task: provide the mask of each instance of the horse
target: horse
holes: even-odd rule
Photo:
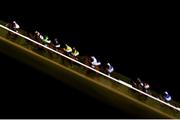
[[[10,31],[8,31],[7,36],[7,38],[12,37],[10,38],[16,39],[18,36],[12,32]],[[16,32],[17,32],[17,28],[16,30],[13,26],[13,23],[9,23],[5,25],[7,26],[5,27],[7,27],[12,30]]]
[[[90,56],[82,56],[81,59],[82,62],[86,65],[90,67],[92,67],[91,58]],[[90,74],[93,73],[92,70],[88,69],[87,68],[86,73],[88,75]],[[94,66],[94,69],[98,71],[100,71],[100,68],[102,67],[98,66]],[[96,74],[97,74],[97,73],[96,72]]]
[[[41,43],[41,41],[38,35],[34,32],[32,34],[31,32],[29,33],[28,34],[29,37],[37,42]]]
[[[42,44],[42,40],[40,38],[36,33],[37,32],[29,32],[28,35],[28,37],[37,42],[41,44]],[[43,47],[39,45],[35,44],[35,47],[39,50],[43,50]],[[30,44],[31,44],[31,43],[30,42]]]
[[[46,46],[49,48],[54,49],[54,46],[52,42],[48,43],[46,43],[46,42],[42,40],[43,39],[43,35],[41,39],[41,36],[40,33],[38,31],[34,31],[36,32],[30,33],[28,35],[29,37],[37,42]],[[43,47],[38,45],[37,44],[37,48],[42,49],[43,49]]]

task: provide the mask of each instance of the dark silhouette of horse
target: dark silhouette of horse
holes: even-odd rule
[[[31,39],[36,41],[37,42],[47,46],[47,47],[51,48],[55,50],[54,47],[53,43],[51,42],[52,43],[47,43],[43,42],[42,38],[40,36],[41,34],[37,31],[33,32],[28,34],[28,35]],[[43,47],[39,45],[37,45],[37,48],[42,49],[43,49]]]
[[[41,43],[41,41],[38,35],[34,32],[30,33],[29,32],[28,37],[29,37],[37,42]]]
[[[81,62],[88,66],[93,68],[92,66],[92,62],[91,64],[92,60],[90,56],[82,56],[80,59]],[[94,73],[95,73],[96,78],[98,75],[99,74],[89,69],[87,69],[86,72],[87,75]],[[98,71],[102,71],[101,72],[104,70],[102,66],[101,65],[99,66],[95,66],[94,69]]]
[[[8,39],[9,37],[13,39],[16,39],[17,37],[17,35],[9,31],[8,30],[7,37]],[[9,23],[5,25],[7,26],[5,27],[7,27],[12,30],[16,32],[17,32],[15,28],[12,26],[14,26],[13,23]]]

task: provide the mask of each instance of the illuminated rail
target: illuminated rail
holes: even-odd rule
[[[23,38],[28,40],[34,43],[47,49],[66,58],[74,62],[87,68],[106,77],[112,80],[125,86],[138,92],[155,100],[168,106],[180,112],[180,108],[172,105],[161,100],[160,99],[155,97],[140,90],[125,82],[119,79],[114,78],[103,73],[82,63],[76,60],[71,58],[71,57],[65,55],[59,52],[44,45],[40,43],[35,41],[36,40],[33,40],[30,38],[23,35],[8,28],[0,24],[0,27],[17,35],[22,37]]]

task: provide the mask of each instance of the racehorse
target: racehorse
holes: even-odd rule
[[[7,38],[12,37],[10,38],[16,39],[17,37],[17,35],[12,32],[8,31],[7,36]],[[13,27],[13,23],[9,23],[5,25],[7,26],[5,27],[7,27],[12,30],[16,32],[18,31]]]
[[[40,34],[38,31],[34,31],[36,32],[30,33],[28,35],[29,37],[37,42],[46,46],[52,49],[54,49],[54,46],[52,42],[48,43],[44,42],[46,41],[41,40],[45,38],[41,35]],[[38,48],[42,48],[43,47],[38,45]],[[41,37],[42,37],[42,38],[41,39]]]
[[[29,32],[28,35],[28,37],[37,42],[41,44],[42,44],[42,42],[40,38],[36,33],[37,32]],[[39,45],[35,44],[35,47],[39,50],[43,50],[43,47]]]
[[[84,64],[88,66],[92,67],[91,58],[90,56],[82,56],[81,59]],[[92,73],[92,70],[88,69],[87,68],[86,74],[88,74]],[[100,66],[95,66],[94,69],[100,71]]]
[[[41,41],[38,35],[34,32],[33,33],[29,33],[28,36],[29,37],[37,42],[41,43]]]

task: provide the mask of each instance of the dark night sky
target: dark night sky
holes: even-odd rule
[[[61,40],[76,46],[82,55],[95,55],[101,60],[110,60],[114,66],[116,70],[125,75],[132,78],[135,78],[139,76],[150,83],[154,89],[159,91],[167,89],[172,94],[175,99],[179,101],[180,99],[177,94],[179,88],[177,82],[178,75],[177,71],[178,65],[178,49],[177,45],[178,35],[177,31],[178,21],[176,13],[168,8],[150,7],[145,6],[143,7],[134,7],[128,5],[124,6],[122,4],[119,6],[104,5],[98,4],[91,7],[87,7],[83,4],[81,7],[71,6],[65,7],[61,4],[57,5],[51,4],[45,9],[39,9],[38,5],[31,9],[23,13],[18,11],[12,12],[7,16],[1,18],[8,21],[14,19],[25,29],[31,31],[37,29],[42,32],[52,36],[58,36]]]

